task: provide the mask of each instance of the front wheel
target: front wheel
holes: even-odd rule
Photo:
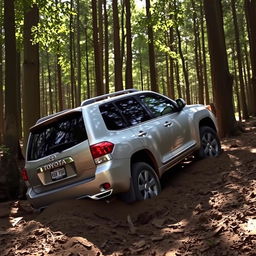
[[[221,147],[219,139],[217,133],[212,128],[205,126],[201,127],[200,128],[200,138],[201,146],[198,152],[199,159],[200,158],[213,157],[217,157],[221,152]]]

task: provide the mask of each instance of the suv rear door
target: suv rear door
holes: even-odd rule
[[[95,173],[95,165],[91,155],[81,109],[76,109],[49,119],[32,127],[28,143],[26,167],[28,173],[30,185],[31,185],[36,193],[40,193],[85,179],[89,179],[93,177]]]

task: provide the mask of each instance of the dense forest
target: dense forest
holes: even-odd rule
[[[98,95],[115,91],[132,88],[157,91],[173,98],[184,98],[188,104],[200,103],[205,104],[214,103],[221,137],[232,135],[237,127],[236,121],[246,119],[256,114],[255,98],[256,94],[256,2],[252,0],[207,0],[201,1],[189,0],[112,0],[0,0],[0,150],[5,157],[1,158],[8,167],[11,182],[18,176],[16,161],[24,151],[30,128],[39,117],[47,115],[69,108],[79,106],[82,100]],[[11,186],[16,187],[14,181]]]

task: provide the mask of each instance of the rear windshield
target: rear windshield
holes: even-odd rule
[[[37,129],[33,129],[31,133],[28,150],[28,160],[36,160],[52,154],[58,152],[60,152],[82,142],[82,141],[87,140],[87,136],[81,112],[76,112],[65,116],[45,126],[41,126]]]

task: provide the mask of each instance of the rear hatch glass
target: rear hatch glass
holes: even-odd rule
[[[72,112],[63,116],[57,117],[51,120],[47,120],[47,121],[32,128],[30,138],[27,155],[27,161],[36,160],[58,152],[61,152],[86,140],[87,140],[87,136],[82,115],[80,111],[78,112]]]

